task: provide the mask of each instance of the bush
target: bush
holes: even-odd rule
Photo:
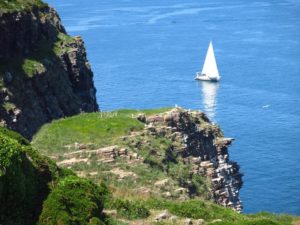
[[[37,215],[39,202],[38,185],[35,170],[31,163],[26,156],[25,151],[26,147],[18,143],[19,142],[0,132],[0,224],[32,224]]]
[[[58,184],[53,190],[48,197],[44,204],[41,216],[40,215],[39,225],[67,225],[71,224],[76,225],[97,224],[101,224],[100,221],[102,220],[101,215],[103,208],[103,204],[105,197],[107,194],[107,188],[104,186],[97,186],[90,181],[85,179],[74,176],[70,176],[61,180]]]
[[[29,145],[30,144],[28,140],[23,137],[23,136],[18,133],[3,127],[0,127],[0,134],[2,134],[11,138],[14,139],[19,142],[19,144],[25,145]]]
[[[149,210],[146,208],[144,203],[142,202],[137,201],[133,201],[117,199],[115,200],[114,200],[110,206],[112,208],[117,209],[119,215],[128,219],[140,219],[147,218],[150,214]]]

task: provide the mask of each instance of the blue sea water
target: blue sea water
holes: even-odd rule
[[[223,0],[208,1],[188,0],[153,0],[149,1],[129,0],[102,0],[98,1],[88,0],[48,0],[49,4],[57,9],[68,32],[72,35],[80,35],[84,38],[90,62],[95,75],[94,79],[97,90],[97,96],[101,109],[105,111],[123,108],[152,108],[178,105],[188,108],[205,111],[213,121],[219,123],[226,136],[233,137],[237,140],[230,149],[231,158],[239,163],[244,174],[244,185],[241,192],[245,213],[265,211],[290,213],[300,215],[300,0],[256,0],[252,1],[240,0],[227,1]],[[213,40],[217,61],[222,78],[219,84],[201,83],[194,81],[195,72],[201,70],[209,41]]]

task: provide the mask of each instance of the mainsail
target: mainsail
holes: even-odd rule
[[[202,71],[202,75],[205,75],[210,78],[219,79],[220,77],[218,70],[214,53],[213,48],[212,42],[211,40],[207,51],[207,52],[205,60]]]

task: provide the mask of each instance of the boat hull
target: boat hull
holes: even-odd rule
[[[196,78],[195,76],[195,80],[206,81],[213,82],[217,82],[221,79],[219,78],[211,78],[207,76],[202,74],[200,76],[197,72]]]

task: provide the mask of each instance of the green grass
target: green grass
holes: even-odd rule
[[[131,220],[136,219],[140,219],[147,218],[150,214],[150,213],[149,209],[145,206],[144,202],[140,201],[133,201],[117,199],[115,199],[107,203],[106,207],[114,209],[117,209],[118,213],[118,215],[124,218]]]
[[[24,93],[19,91],[20,88],[26,80],[31,79],[42,74],[51,74],[48,78],[48,83],[56,83],[58,78],[57,71],[57,64],[61,64],[59,57],[63,53],[68,51],[68,47],[65,46],[66,43],[70,43],[74,39],[66,34],[60,33],[57,37],[57,42],[41,41],[35,44],[34,50],[27,55],[23,57],[7,58],[0,58],[0,89],[5,88],[8,90],[9,94],[12,98],[9,98],[11,102],[1,103],[0,107],[2,107],[7,111],[14,108],[14,105],[21,105],[26,104],[27,99],[24,97]],[[8,71],[12,76],[12,80],[6,83],[4,77]]]
[[[28,145],[30,144],[28,140],[23,137],[23,136],[18,133],[8,129],[0,126],[0,134],[2,134],[15,140],[19,142],[17,143],[24,145]]]
[[[68,35],[63,33],[59,33],[57,37],[57,40],[54,45],[53,50],[57,56],[65,52],[68,52],[71,48],[65,46],[67,45],[74,41],[74,38]]]
[[[4,109],[7,111],[11,110],[17,107],[16,106],[16,105],[12,103],[8,102],[5,102],[3,105]]]
[[[184,201],[159,199],[160,198],[153,198],[146,200],[133,199],[129,200],[123,200],[116,198],[105,202],[105,208],[116,209],[118,212],[117,218],[123,218],[131,220],[138,219],[144,219],[149,221],[153,221],[153,215],[151,216],[149,212],[156,212],[159,210],[168,210],[169,213],[178,217],[182,221],[186,218],[197,220],[198,219],[204,219],[206,224],[229,225],[291,225],[297,218],[289,215],[268,213],[264,212],[255,214],[239,214],[230,209],[219,206],[211,202],[200,200],[188,200]],[[165,220],[158,224],[175,224],[167,220]],[[212,222],[216,220],[220,220],[220,222]]]
[[[127,135],[132,131],[138,131],[144,129],[144,124],[131,116],[136,115],[141,112],[147,113],[148,115],[168,110],[166,109],[160,109],[158,110],[147,110],[143,111],[133,110],[121,110],[110,112],[102,112],[83,114],[55,121],[42,127],[38,133],[33,138],[32,145],[44,153],[55,154],[63,152],[67,150],[64,146],[76,143],[93,143],[96,147],[100,147],[117,144],[119,143],[122,136]]]
[[[39,8],[43,8],[47,6],[47,4],[40,0],[1,0],[0,3],[0,13],[11,12],[18,11],[29,10],[34,6],[38,7]]]
[[[67,51],[65,48],[61,47],[63,42],[70,42],[73,38],[60,32],[57,36],[57,41],[53,43],[46,41],[41,41],[35,44],[35,50],[31,52],[25,57],[16,57],[12,59],[8,59],[0,58],[0,78],[8,71],[12,73],[15,80],[16,77],[23,78],[28,78],[32,77],[36,74],[38,74],[46,71],[46,67],[51,64],[55,63],[55,59],[58,55],[57,49],[59,49],[60,53]],[[2,84],[3,86],[3,81]]]
[[[44,153],[50,155],[61,155],[67,151],[66,145],[70,145],[76,142],[81,143],[93,143],[93,147],[100,147],[117,144],[125,147],[143,157],[143,162],[133,163],[129,163],[124,159],[118,158],[115,165],[98,164],[93,158],[90,164],[84,163],[79,163],[71,168],[77,171],[83,171],[87,173],[94,172],[98,173],[94,176],[86,176],[96,183],[100,183],[104,181],[111,191],[113,197],[105,200],[104,207],[107,209],[113,209],[117,210],[117,215],[115,219],[119,219],[127,221],[138,220],[138,219],[149,220],[153,219],[149,212],[166,209],[172,214],[181,218],[204,219],[207,223],[217,219],[223,220],[212,224],[233,225],[285,225],[292,224],[294,217],[286,215],[281,215],[266,213],[260,213],[251,215],[243,214],[239,214],[230,209],[222,207],[206,200],[200,200],[210,198],[209,194],[210,185],[209,181],[199,175],[191,175],[189,172],[191,168],[183,163],[178,155],[168,152],[172,143],[166,138],[151,136],[137,136],[133,138],[135,143],[130,138],[124,141],[121,137],[130,133],[130,131],[139,131],[144,128],[144,124],[133,117],[141,113],[151,115],[167,111],[170,108],[147,110],[134,110],[124,109],[111,112],[83,114],[55,121],[42,127],[40,131],[34,136],[32,143],[35,147]],[[195,191],[195,199],[183,201],[172,199],[167,200],[159,197],[163,192],[175,190],[188,180],[191,182],[183,186]],[[120,180],[117,175],[109,172],[116,166],[125,171],[130,171],[136,174],[136,177],[130,176]],[[137,194],[140,187],[150,188],[155,194],[144,195]],[[155,187],[154,182],[169,178],[170,182],[160,189],[160,187]],[[135,144],[140,142],[138,149]],[[169,224],[167,220],[165,224]]]
[[[149,186],[151,187],[156,181],[161,180],[168,178],[167,175],[160,170],[153,168],[146,164],[138,164],[129,169],[132,171],[136,174],[137,174],[137,180],[138,181],[134,182],[144,186]],[[135,186],[137,186],[136,184]]]
[[[124,109],[112,112],[83,114],[55,121],[42,127],[40,131],[33,138],[32,145],[46,155],[56,156],[59,162],[64,159],[63,154],[69,151],[76,151],[74,143],[92,144],[88,147],[93,149],[111,145],[118,145],[127,148],[130,153],[136,152],[143,159],[141,162],[129,164],[127,159],[117,158],[116,165],[122,170],[136,174],[136,177],[128,176],[121,180],[114,174],[110,172],[110,166],[103,165],[92,158],[90,159],[90,163],[79,163],[71,166],[72,170],[77,171],[97,183],[104,181],[107,185],[115,190],[114,195],[131,198],[136,195],[136,189],[149,189],[152,193],[143,193],[143,198],[147,198],[153,194],[160,196],[171,193],[172,198],[177,198],[183,195],[190,195],[187,193],[181,193],[174,191],[182,187],[186,188],[192,196],[210,199],[209,191],[210,183],[203,177],[189,174],[190,166],[184,164],[180,158],[180,156],[172,151],[172,142],[168,139],[163,137],[149,136],[135,136],[124,140],[122,137],[130,134],[131,131],[139,131],[144,129],[144,124],[136,119],[135,116],[141,113],[152,115],[170,110],[168,107],[163,109],[147,110],[134,110]],[[153,187],[153,184],[164,179],[169,179],[168,184],[163,187]],[[90,173],[94,173],[91,177]]]
[[[68,47],[64,47],[66,43],[70,43],[73,39],[71,36],[61,33],[57,37],[57,41],[53,43],[43,41],[36,43],[35,50],[33,51],[25,57],[16,57],[12,59],[8,59],[0,58],[0,88],[8,87],[8,90],[13,92],[14,94],[18,94],[18,88],[23,84],[25,80],[32,78],[37,75],[45,73],[49,70],[51,72],[58,62],[58,56],[63,53],[69,51]],[[9,87],[4,81],[4,75],[6,72],[10,72],[13,78],[9,85]],[[12,103],[8,103],[2,106],[7,110],[12,109],[13,107]],[[14,99],[22,99],[23,93],[20,93],[21,97],[17,97]],[[50,78],[56,79],[56,76],[51,76]],[[11,90],[16,89],[15,92]],[[15,104],[18,105],[17,101]]]
[[[74,38],[68,35],[63,33],[58,33],[56,42],[52,43],[48,41],[41,41],[35,44],[35,50],[33,51],[25,57],[17,57],[12,59],[8,59],[0,58],[0,88],[5,86],[3,79],[4,74],[8,71],[12,73],[13,77],[13,83],[17,79],[25,79],[33,77],[34,75],[46,72],[47,68],[56,63],[56,58],[63,53],[68,51],[70,48],[65,46],[74,41]]]
[[[266,213],[261,213],[249,215],[245,214],[239,214],[230,209],[222,207],[210,202],[206,201],[198,200],[178,201],[174,201],[158,199],[151,199],[143,203],[150,209],[161,209],[159,210],[167,209],[172,214],[183,218],[202,219],[208,222],[218,219],[223,221],[218,223],[214,223],[212,224],[233,225],[270,225],[274,224],[279,225],[291,225],[294,218],[292,216],[286,215]]]
[[[162,113],[168,111],[172,109],[171,107],[163,107],[165,108],[152,109],[136,110],[135,110],[137,113],[142,112],[140,113],[144,113],[149,116],[150,115],[152,115]]]
[[[37,50],[32,52],[25,57],[16,57],[12,59],[6,59],[0,58],[0,86],[5,86],[3,79],[5,72],[9,72],[13,75],[12,85],[17,85],[17,82],[23,82],[24,79],[32,78],[34,75],[46,72],[46,64],[54,60],[55,56],[52,50],[53,47],[48,43],[41,43],[37,44]]]
[[[23,70],[28,77],[32,77],[36,74],[44,73],[46,70],[45,66],[41,63],[36,60],[32,59],[25,59],[22,65]]]

